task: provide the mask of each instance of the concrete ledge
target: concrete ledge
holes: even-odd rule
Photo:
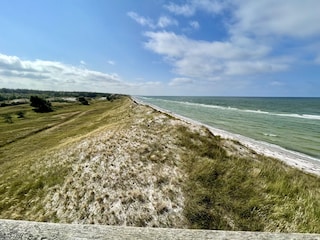
[[[30,240],[34,239],[41,240],[65,240],[70,239],[75,240],[96,239],[94,240],[111,239],[179,239],[183,240],[194,239],[215,239],[219,240],[226,239],[274,239],[278,240],[293,239],[320,239],[320,234],[291,234],[277,233],[255,232],[216,231],[214,230],[193,230],[181,229],[159,228],[146,228],[130,227],[114,226],[92,225],[61,224],[51,223],[44,223],[23,221],[7,220],[0,220],[0,239],[9,240]]]

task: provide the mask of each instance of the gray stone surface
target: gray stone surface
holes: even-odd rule
[[[194,239],[216,239],[220,240],[225,239],[276,239],[280,240],[289,239],[320,239],[320,234],[291,234],[277,233],[255,232],[216,231],[212,230],[192,230],[180,229],[158,228],[147,228],[129,227],[113,226],[91,225],[60,224],[50,223],[43,223],[23,221],[5,220],[0,220],[0,239],[7,240],[65,240],[69,239],[76,240],[95,239],[93,240],[116,239],[179,239],[183,240]]]

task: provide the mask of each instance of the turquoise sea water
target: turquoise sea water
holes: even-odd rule
[[[287,149],[303,153],[316,158],[320,160],[320,98],[279,98],[233,97],[138,97],[141,101],[152,104],[180,115],[190,118],[208,125],[234,133],[249,137],[253,139],[267,142],[281,146]]]

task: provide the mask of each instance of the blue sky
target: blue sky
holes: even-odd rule
[[[2,0],[0,4],[0,88],[16,88],[73,91],[91,91],[121,93],[135,95],[201,95],[224,96],[320,96],[320,1],[316,0],[191,0],[170,1],[164,0],[119,0],[115,1],[101,0],[31,0],[27,1],[15,0]]]

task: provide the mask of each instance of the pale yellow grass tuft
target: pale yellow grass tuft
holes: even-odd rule
[[[61,222],[106,224],[115,225],[162,227],[187,227],[183,213],[184,205],[184,197],[181,183],[187,179],[182,169],[180,157],[176,150],[175,142],[170,131],[170,120],[168,116],[156,113],[148,108],[137,106],[134,113],[138,115],[131,125],[124,126],[116,130],[106,129],[87,137],[81,141],[70,145],[56,153],[52,164],[71,164],[71,170],[63,185],[52,189],[50,193],[45,199],[45,219],[57,219]]]

